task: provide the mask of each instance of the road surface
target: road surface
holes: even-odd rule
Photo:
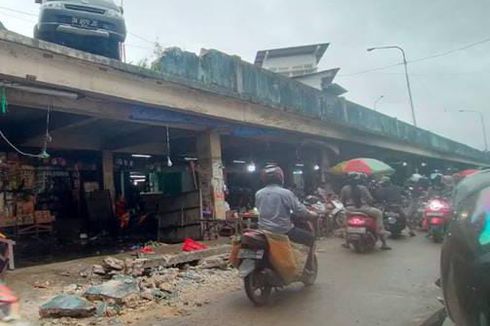
[[[434,283],[438,275],[440,245],[435,244],[425,238],[423,233],[414,238],[405,238],[389,241],[394,250],[385,252],[378,250],[370,254],[361,255],[340,247],[341,239],[329,239],[319,244],[319,264],[320,272],[316,285],[310,288],[295,286],[275,293],[273,303],[269,306],[262,308],[255,308],[247,299],[243,291],[234,291],[197,310],[188,316],[147,323],[151,325],[166,325],[179,326],[190,325],[221,326],[260,326],[317,325],[350,326],[354,325],[365,326],[408,326],[417,325],[430,314],[441,307],[436,299],[441,293]]]

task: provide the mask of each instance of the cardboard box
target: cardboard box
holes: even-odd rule
[[[35,208],[34,201],[32,200],[28,201],[21,201],[17,202],[17,209],[16,214],[19,216],[26,215],[30,215],[34,214]]]
[[[18,225],[30,225],[34,224],[34,214],[26,214],[24,215],[18,215],[17,218]]]
[[[54,221],[54,217],[51,215],[50,211],[44,210],[42,211],[36,211],[34,214],[34,219],[36,224],[44,224],[51,223]]]

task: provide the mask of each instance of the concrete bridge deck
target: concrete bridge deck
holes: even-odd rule
[[[226,133],[242,132],[247,133],[288,132],[320,140],[347,141],[415,155],[474,165],[488,166],[490,160],[486,153],[410,125],[340,98],[332,98],[321,92],[292,80],[256,67],[235,57],[212,50],[200,55],[174,50],[161,59],[155,70],[150,70],[22,36],[11,32],[0,31],[0,86],[7,85],[9,103],[34,109],[51,107],[55,110],[95,117],[157,125],[176,125],[192,130],[218,129]],[[49,93],[46,89],[59,91]]]

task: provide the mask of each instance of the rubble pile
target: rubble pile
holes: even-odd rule
[[[207,297],[210,293],[209,289],[221,288],[224,290],[237,285],[239,281],[236,271],[230,268],[228,261],[228,254],[222,254],[202,258],[201,260],[192,264],[180,264],[176,267],[168,267],[160,266],[148,268],[144,268],[144,260],[138,258],[121,260],[113,257],[106,257],[101,264],[93,265],[91,269],[81,271],[80,275],[85,278],[87,284],[71,284],[63,288],[63,294],[58,295],[45,304],[41,306],[39,313],[42,318],[56,318],[61,322],[65,317],[76,318],[84,318],[88,317],[99,318],[119,316],[133,310],[144,309],[149,305],[163,304],[177,308],[194,306],[198,307],[210,302]]]

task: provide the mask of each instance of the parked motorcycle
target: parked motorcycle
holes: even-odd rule
[[[384,226],[386,230],[390,232],[392,237],[396,238],[400,237],[401,233],[407,226],[407,221],[405,217],[401,212],[402,207],[399,205],[384,205],[383,214]]]
[[[243,277],[246,295],[255,305],[260,306],[268,304],[273,288],[280,288],[296,282],[302,282],[305,286],[309,286],[313,285],[316,279],[318,271],[318,264],[315,252],[315,245],[310,249],[305,252],[300,253],[296,250],[285,254],[284,259],[293,255],[293,261],[301,261],[305,264],[294,264],[296,268],[301,269],[292,278],[286,279],[283,272],[275,267],[271,248],[274,244],[269,241],[267,233],[260,230],[246,230],[241,238],[240,247],[238,254],[238,266],[240,277]],[[308,221],[295,225],[313,233],[315,228],[313,221]],[[302,245],[290,244],[295,248]],[[308,247],[302,246],[303,249]]]
[[[433,240],[434,242],[438,243],[442,242],[446,233],[449,222],[452,215],[452,209],[450,204],[448,200],[444,198],[440,197],[434,197],[428,201],[424,211],[424,224],[427,228],[429,233],[428,234]]]
[[[316,221],[315,230],[315,234],[319,237],[325,237],[329,235],[334,230],[334,226],[330,217],[329,210],[326,203],[318,196],[310,195],[305,198],[303,203],[308,209],[317,213],[318,217]]]
[[[377,232],[376,233],[377,227],[376,220],[364,213],[358,212],[351,212],[347,211],[347,225],[346,234],[347,242],[350,246],[354,247],[355,251],[359,253],[363,253],[372,250],[375,246],[378,239]]]
[[[344,205],[337,196],[333,195],[332,195],[327,198],[326,208],[327,207],[329,218],[331,220],[334,227],[336,229],[345,227],[346,214],[346,210]]]

